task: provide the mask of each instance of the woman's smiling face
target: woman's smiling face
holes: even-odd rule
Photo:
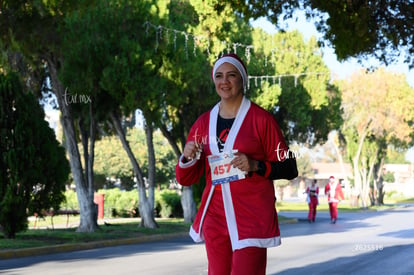
[[[214,81],[216,90],[219,96],[223,99],[230,99],[239,96],[243,94],[243,81],[240,73],[237,68],[233,65],[229,63],[225,62],[217,68],[214,77]]]

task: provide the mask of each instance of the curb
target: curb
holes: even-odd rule
[[[182,232],[180,233],[176,233],[157,235],[142,236],[137,238],[120,239],[99,241],[86,243],[72,244],[67,244],[48,246],[44,247],[30,248],[16,249],[10,250],[0,251],[0,260],[33,256],[52,254],[59,253],[76,251],[107,247],[122,245],[129,245],[142,243],[146,242],[166,240],[172,238],[185,237],[189,236],[187,232]]]
[[[106,240],[93,242],[72,244],[66,244],[32,248],[28,248],[16,249],[0,251],[0,260],[26,257],[59,253],[69,252],[99,248],[123,245],[129,245],[155,241],[159,241],[182,237],[189,237],[189,232],[181,232],[179,233],[164,234],[143,236],[135,238],[122,239]],[[297,223],[299,219],[292,219],[278,223],[281,224],[290,224]]]

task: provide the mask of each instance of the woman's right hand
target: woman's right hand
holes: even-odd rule
[[[190,160],[197,158],[197,154],[202,152],[202,144],[199,144],[193,141],[190,141],[185,145],[183,153],[185,159]]]

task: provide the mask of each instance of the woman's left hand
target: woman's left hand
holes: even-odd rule
[[[234,154],[237,156],[231,161],[232,166],[239,169],[242,171],[249,172],[257,171],[258,169],[257,165],[257,161],[248,157],[247,155],[243,153],[238,152]]]

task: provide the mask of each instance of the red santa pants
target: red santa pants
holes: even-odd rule
[[[261,275],[266,273],[267,255],[267,248],[249,247],[233,251],[232,250],[231,243],[226,221],[223,205],[221,192],[216,190],[211,201],[203,223],[202,229],[205,241],[206,250],[208,259],[208,275]]]
[[[317,208],[318,201],[316,197],[311,197],[310,202],[308,205],[309,206],[308,219],[308,220],[313,221],[315,221],[316,216]]]
[[[337,217],[337,207],[338,203],[336,202],[330,202],[329,205],[330,215],[331,219],[335,219],[336,221]]]

